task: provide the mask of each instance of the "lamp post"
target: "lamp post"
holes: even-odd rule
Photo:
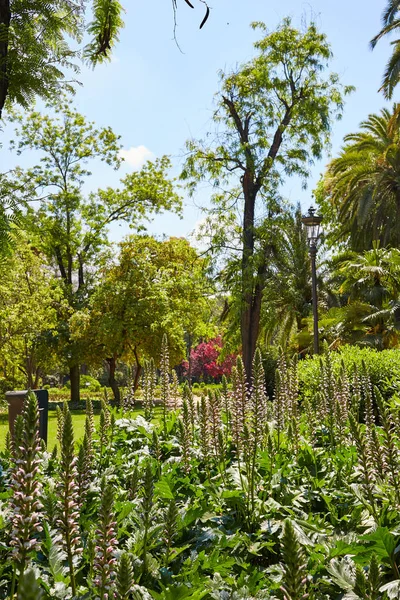
[[[309,252],[311,261],[312,279],[312,294],[313,314],[314,328],[313,332],[314,336],[314,354],[319,354],[318,320],[317,290],[316,267],[317,244],[320,233],[320,226],[322,221],[322,217],[315,215],[315,208],[310,207],[308,214],[302,217],[302,222],[306,229],[309,248]]]

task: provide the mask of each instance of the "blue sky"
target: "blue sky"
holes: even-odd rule
[[[306,2],[291,0],[210,0],[212,10],[208,21],[201,32],[198,27],[204,15],[204,6],[196,0],[196,10],[191,10],[183,0],[178,0],[178,22],[177,35],[181,53],[173,39],[173,23],[172,0],[145,0],[141,2],[122,1],[126,8],[125,25],[111,63],[92,70],[84,68],[79,78],[83,85],[76,91],[75,106],[98,125],[109,125],[119,134],[128,160],[118,174],[99,165],[93,165],[92,188],[116,184],[121,176],[150,153],[155,156],[170,155],[174,164],[174,172],[178,175],[185,142],[190,137],[202,137],[211,126],[214,95],[218,88],[218,70],[227,70],[254,56],[253,43],[259,34],[248,27],[251,21],[263,21],[271,31],[286,16],[291,16],[294,24],[300,26],[303,20],[314,20],[322,31],[326,33],[334,54],[331,68],[339,74],[342,82],[356,86],[356,91],[347,99],[343,120],[335,124],[332,140],[332,155],[338,152],[345,134],[357,129],[359,124],[369,113],[379,111],[385,104],[382,95],[377,92],[390,50],[388,41],[381,42],[372,53],[367,43],[380,28],[380,17],[387,0],[313,0]],[[197,205],[207,203],[208,193],[203,191],[195,200],[185,198],[184,220],[169,214],[157,217],[149,229],[156,235],[188,235],[203,216]],[[302,190],[300,181],[294,178],[285,185],[285,195],[293,202],[300,200],[305,209],[311,204],[311,191],[329,156],[315,166],[307,190]],[[1,170],[6,170],[16,164],[26,165],[33,159],[26,156],[17,159],[3,146]],[[128,229],[124,227],[115,227],[111,233],[113,239],[119,239]]]

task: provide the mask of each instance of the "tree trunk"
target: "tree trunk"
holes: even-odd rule
[[[243,232],[243,240],[241,273],[242,277],[241,304],[241,332],[243,360],[248,380],[250,383],[252,374],[252,362],[259,334],[261,306],[264,283],[260,278],[256,278],[254,272],[253,259],[255,247],[255,208],[257,195],[263,186],[271,170],[282,143],[284,133],[292,118],[293,105],[285,104],[285,112],[281,121],[275,132],[268,154],[256,175],[256,165],[258,160],[249,143],[249,136],[252,113],[248,113],[243,120],[232,98],[223,97],[223,101],[231,117],[240,141],[244,148],[245,166],[241,181],[244,199]]]
[[[0,0],[0,119],[1,117],[3,108],[7,97],[9,85],[8,72],[8,64],[7,60],[8,56],[9,33],[9,28],[11,19],[10,0]]]
[[[133,392],[135,393],[138,387],[141,373],[142,373],[142,366],[140,363],[139,357],[135,346],[134,350],[134,354],[136,363],[136,369],[134,381],[133,386]]]
[[[255,310],[259,300],[254,305],[254,279],[252,263],[252,259],[254,252],[254,217],[256,194],[250,189],[252,186],[249,175],[246,172],[243,177],[242,183],[245,200],[243,227],[242,272],[241,326],[242,352],[244,365],[248,380],[250,383],[252,371],[252,362],[256,346],[259,329],[259,318],[256,318]]]
[[[71,385],[70,394],[70,398],[71,402],[80,402],[80,365],[78,364],[70,367],[70,387]]]
[[[39,385],[40,374],[40,370],[38,366],[35,371],[35,377],[33,385],[33,389],[38,389]]]
[[[120,390],[115,378],[116,364],[116,357],[114,354],[111,358],[107,358],[106,361],[108,365],[109,371],[109,385],[113,391],[114,399],[119,407],[120,405]]]
[[[27,380],[27,388],[29,389],[33,389],[33,373],[31,367],[30,361],[28,359],[27,362],[26,370]]]

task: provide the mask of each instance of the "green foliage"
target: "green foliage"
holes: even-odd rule
[[[110,59],[112,47],[118,39],[119,31],[123,25],[122,16],[123,8],[117,0],[84,0],[78,3],[72,3],[68,0],[14,0],[9,3],[9,10],[2,10],[0,24],[0,114],[6,102],[8,107],[15,103],[25,108],[32,104],[35,95],[45,99],[51,99],[60,95],[62,90],[74,91],[70,77],[66,77],[66,70],[72,70],[74,74],[79,73],[80,46],[84,30],[89,32],[91,40],[83,50],[84,57],[94,66],[98,63]],[[86,20],[85,12],[90,7],[93,11],[93,19],[89,24]]]
[[[94,293],[88,309],[74,315],[74,338],[84,344],[90,339],[88,361],[99,361],[110,356],[121,358],[140,366],[148,359],[159,361],[159,349],[164,335],[168,336],[170,364],[179,364],[185,355],[184,337],[186,332],[194,334],[203,323],[203,316],[207,310],[207,261],[198,257],[196,250],[183,238],[171,238],[162,242],[146,235],[135,235],[120,244],[119,263],[110,265],[104,274],[104,278]]]
[[[6,374],[14,371],[14,377],[6,376],[5,384],[10,389],[17,385],[34,389],[38,387],[40,371],[50,370],[56,365],[55,357],[49,348],[52,336],[57,323],[57,306],[62,306],[62,291],[59,284],[47,269],[42,269],[46,257],[28,239],[27,235],[20,232],[15,238],[14,253],[0,264],[0,319],[2,323],[0,334],[1,366]]]
[[[314,414],[298,401],[297,364],[280,355],[274,404],[265,400],[260,353],[255,357],[253,389],[242,397],[246,387],[243,365],[238,358],[237,370],[242,380],[222,403],[219,394],[211,393],[194,412],[187,392],[180,416],[170,411],[165,420],[150,423],[130,412],[112,411],[103,403],[103,428],[93,434],[93,479],[78,508],[75,503],[76,489],[74,471],[75,455],[70,413],[65,406],[60,424],[62,445],[61,457],[39,454],[45,513],[39,516],[43,531],[37,530],[31,556],[37,580],[29,584],[51,598],[57,589],[68,600],[75,596],[115,594],[120,600],[181,598],[278,600],[346,597],[356,600],[385,600],[395,596],[399,578],[397,555],[399,531],[397,482],[400,471],[400,444],[397,432],[399,413],[397,402],[384,402],[378,391],[373,392],[365,368],[361,369],[344,398],[345,375],[325,360],[318,393],[309,398]],[[5,477],[0,478],[0,565],[6,595],[12,587],[12,572],[8,546],[3,543],[9,529],[11,497],[8,490],[9,458],[5,458]],[[235,403],[243,408],[243,421],[239,434],[242,446],[238,445],[233,424]],[[371,390],[377,419],[371,417],[364,390]],[[330,411],[334,397],[347,407],[347,414]],[[386,468],[379,470],[372,443],[383,453]],[[78,543],[69,559],[65,534]],[[278,427],[274,407],[279,398],[283,416]],[[25,590],[23,577],[17,572],[14,578],[20,590]],[[26,467],[23,455],[18,453],[18,469]],[[354,416],[359,413],[365,425]]]
[[[93,377],[89,375],[81,375],[80,380],[80,384],[83,390],[90,392],[98,393],[102,392],[103,388],[101,384],[98,380]],[[70,390],[71,385],[69,380],[66,384],[64,389]],[[49,391],[57,393],[56,390],[61,391],[63,389],[54,388],[50,388]]]
[[[378,349],[397,348],[400,330],[398,297],[400,289],[400,257],[398,249],[379,248],[379,242],[373,241],[372,249],[359,253],[348,250],[334,256],[325,263],[326,276],[323,285],[323,292],[331,307],[320,315],[319,326],[320,334],[333,348],[345,343],[367,345]]]
[[[385,397],[390,397],[398,388],[397,382],[400,378],[400,356],[398,350],[385,350],[380,352],[376,350],[368,348],[362,348],[355,346],[346,345],[340,348],[338,352],[332,352],[330,355],[334,372],[337,376],[343,363],[347,374],[351,380],[356,371],[362,373],[362,365],[365,364],[366,369],[373,385],[377,387]],[[321,368],[320,357],[313,356],[299,362],[298,368],[300,387],[303,397],[311,397],[319,391],[321,378]]]
[[[123,9],[121,3],[117,0],[93,0],[93,21],[88,25],[87,30],[93,40],[84,48],[84,57],[94,66],[110,58],[112,48],[117,41],[119,41],[118,34],[123,25],[122,15]]]
[[[132,561],[130,556],[127,552],[123,552],[121,556],[118,564],[117,581],[116,587],[117,587],[118,600],[128,600],[133,586],[133,574]]]
[[[387,64],[384,74],[382,85],[380,91],[383,91],[385,98],[391,99],[395,88],[399,81],[400,71],[400,43],[398,38],[391,42],[393,49],[392,54]],[[374,48],[379,40],[394,32],[397,32],[400,27],[400,19],[399,10],[400,8],[398,0],[387,0],[387,5],[382,15],[382,30],[371,40],[371,47]]]
[[[42,0],[19,0],[9,3],[10,11],[2,11],[0,23],[0,115],[7,99],[10,105],[14,103],[19,104],[25,108],[31,104],[36,95],[46,99],[59,95],[62,88],[71,90],[72,86],[65,77],[65,68],[71,68],[74,72],[78,70],[73,60],[78,57],[78,51],[67,44],[68,38],[76,40],[80,38],[83,15],[83,4],[72,7],[68,0],[56,0],[43,2]]]
[[[399,125],[398,106],[394,105],[393,110],[383,109],[380,114],[371,114],[361,125],[361,131],[349,134],[344,139],[345,143],[338,157],[332,160],[325,176],[325,190],[317,196],[322,199],[322,207],[333,219],[332,226],[334,239],[345,240],[350,239],[353,250],[370,249],[374,240],[379,240],[382,246],[391,245],[397,248],[400,238],[395,224],[399,216],[398,189],[399,139]]]
[[[304,554],[298,540],[293,526],[289,519],[284,522],[284,529],[282,541],[282,556],[284,564],[284,574],[282,587],[284,600],[300,600],[308,598],[306,591],[306,571],[304,561]]]
[[[94,362],[93,355],[87,352],[88,345],[80,338],[73,339],[72,330],[75,313],[88,307],[89,300],[107,256],[107,227],[116,220],[123,220],[140,229],[144,220],[166,209],[180,210],[181,200],[174,190],[174,183],[166,176],[171,163],[166,156],[145,165],[141,171],[128,174],[121,182],[121,188],[100,190],[85,197],[81,187],[91,174],[89,167],[91,161],[98,159],[117,169],[121,163],[119,137],[108,127],[98,128],[70,106],[63,97],[54,106],[56,114],[32,112],[27,115],[14,115],[17,136],[12,145],[19,153],[27,149],[37,151],[41,160],[33,167],[25,170],[17,169],[8,175],[8,181],[13,182],[18,202],[37,200],[39,204],[37,210],[26,208],[25,225],[41,257],[43,265],[55,267],[58,273],[58,286],[62,293],[62,299],[51,307],[56,307],[57,321],[46,341],[49,348],[56,352],[60,363],[71,371],[71,393],[77,400],[79,365],[83,360]]]
[[[295,211],[288,211],[281,223],[281,228],[276,228],[269,236],[273,238],[274,248],[269,261],[268,283],[264,293],[261,317],[261,334],[267,343],[285,346],[289,343],[291,336],[302,329],[304,320],[311,314],[311,271],[306,231],[301,221],[302,215],[299,205]]]
[[[200,141],[191,140],[187,143],[188,155],[181,177],[189,184],[189,191],[193,192],[201,181],[208,181],[214,188],[212,215],[205,224],[212,249],[216,253],[222,252],[227,263],[225,277],[232,294],[235,325],[240,323],[241,343],[245,367],[249,377],[260,328],[260,307],[278,243],[284,243],[279,236],[286,209],[279,192],[283,179],[295,174],[306,180],[313,160],[320,157],[323,150],[329,143],[332,120],[342,114],[344,96],[351,88],[342,88],[335,73],[324,73],[331,58],[331,51],[325,36],[312,24],[303,32],[293,28],[290,19],[285,19],[276,31],[269,32],[263,23],[254,23],[252,28],[261,30],[263,37],[255,43],[257,56],[230,73],[221,73],[221,88],[217,95],[217,108],[214,114],[215,135]],[[304,310],[299,300],[299,311]],[[287,310],[289,322],[293,319]],[[303,293],[300,288],[293,293]],[[290,300],[285,298],[286,307]]]

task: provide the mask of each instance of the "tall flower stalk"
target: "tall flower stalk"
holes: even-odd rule
[[[308,597],[305,558],[304,553],[300,545],[292,524],[289,520],[285,520],[284,529],[282,540],[282,555],[284,568],[283,583],[281,587],[283,594],[283,600],[306,600]]]
[[[165,512],[164,521],[163,535],[163,539],[166,549],[164,559],[164,563],[167,568],[170,561],[171,555],[172,545],[175,538],[177,534],[179,513],[178,508],[176,504],[175,499],[171,499],[168,508]]]
[[[101,502],[99,512],[99,519],[95,537],[95,553],[93,565],[94,579],[94,589],[96,596],[99,600],[108,600],[114,597],[115,581],[116,574],[115,567],[117,561],[116,556],[116,552],[118,544],[116,537],[116,525],[114,513],[114,494],[112,486],[103,478],[101,484]]]
[[[76,558],[80,555],[82,551],[79,527],[79,491],[77,481],[78,477],[77,472],[76,457],[74,451],[74,437],[71,413],[66,407],[64,414],[61,443],[61,456],[59,476],[58,493],[59,497],[58,510],[59,515],[58,524],[62,535],[64,548],[67,554],[70,579],[72,594],[76,595],[75,566]]]
[[[29,392],[24,403],[22,419],[23,428],[17,427],[15,435],[13,464],[11,478],[11,520],[12,524],[10,544],[14,563],[14,570],[11,594],[12,598],[15,592],[16,572],[18,571],[20,578],[24,573],[28,559],[39,547],[38,534],[42,529],[41,522],[42,516],[41,489],[39,468],[40,464],[39,454],[40,450],[39,429],[39,415],[37,399],[35,393]]]
[[[220,396],[218,391],[214,391],[210,390],[208,396],[208,411],[210,427],[210,438],[211,444],[215,458],[219,456],[219,433],[222,425],[221,414],[221,407]]]
[[[146,420],[150,421],[153,417],[154,405],[155,394],[156,380],[157,380],[154,359],[151,358],[144,363],[143,376],[143,406]]]
[[[371,459],[366,441],[365,436],[359,424],[351,412],[349,416],[350,429],[352,436],[357,448],[358,457],[362,480],[362,484],[369,503],[370,510],[375,519],[377,520],[377,512],[375,500],[373,482],[375,475],[374,470],[374,466]]]
[[[262,443],[265,433],[266,400],[265,387],[265,374],[263,369],[261,351],[257,349],[254,356],[252,372],[253,374],[250,398],[249,429],[251,450],[250,457],[251,464],[250,469],[250,476],[249,485],[252,511],[254,514],[255,504],[256,474],[257,472],[256,467],[257,455]]]
[[[192,433],[191,420],[187,401],[184,398],[183,402],[182,413],[182,417],[178,422],[180,442],[182,451],[182,459],[184,471],[187,473],[189,473],[191,469],[191,455]]]
[[[119,560],[117,574],[116,578],[117,600],[129,600],[131,597],[131,593],[134,582],[132,563],[130,555],[126,552],[123,552]]]
[[[171,382],[170,399],[170,408],[173,410],[177,410],[179,406],[180,401],[179,382],[178,377],[175,370],[172,370]]]
[[[169,358],[168,339],[165,333],[162,340],[161,352],[160,367],[161,398],[162,407],[163,413],[163,426],[164,434],[168,433],[167,432],[167,412],[169,408],[170,404],[170,397],[171,393],[170,384],[170,373]]]
[[[395,423],[392,414],[378,389],[376,387],[375,394],[382,423],[383,453],[385,460],[388,481],[390,485],[394,490],[397,503],[400,506],[400,490],[399,481],[400,459],[400,454],[396,442],[396,432]]]
[[[148,570],[148,540],[152,517],[153,507],[154,485],[154,477],[152,471],[151,464],[147,463],[144,475],[143,488],[143,495],[141,505],[141,515],[143,527],[143,540],[142,563],[142,570],[143,574],[146,574]]]
[[[227,446],[231,428],[231,400],[228,388],[228,383],[227,378],[223,374],[222,379],[221,397],[224,416],[225,432],[225,442]]]
[[[200,403],[199,416],[199,426],[200,444],[202,455],[207,473],[209,475],[210,444],[210,429],[208,407],[205,395],[202,395]]]
[[[194,438],[195,434],[196,410],[192,389],[186,381],[183,387],[183,394],[182,392],[183,401],[187,403],[189,417],[191,425],[192,434],[192,438]]]
[[[248,405],[249,401],[248,396],[248,388],[246,375],[242,359],[239,355],[236,361],[236,365],[232,371],[232,425],[232,430],[233,438],[238,455],[242,446],[243,430],[248,410]]]

